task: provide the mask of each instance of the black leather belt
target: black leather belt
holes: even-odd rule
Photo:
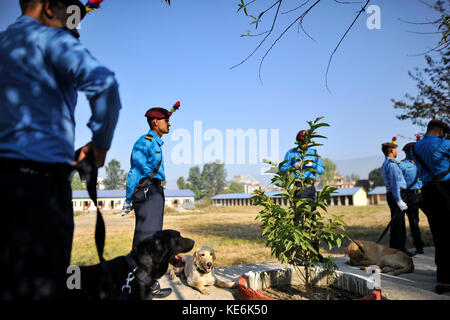
[[[408,193],[419,194],[421,194],[421,189],[418,189],[414,190],[407,190]]]
[[[49,176],[63,174],[67,174],[73,170],[73,167],[68,164],[64,163],[46,163],[27,160],[18,159],[10,158],[0,158],[0,170],[6,172],[20,172],[26,174],[46,175]]]
[[[160,186],[162,185],[162,181],[158,179],[151,179],[151,184],[155,185],[156,186]]]

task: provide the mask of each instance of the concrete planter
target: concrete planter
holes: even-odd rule
[[[250,272],[244,275],[240,278],[238,283],[239,297],[242,300],[277,300],[277,299],[264,295],[260,290],[270,287],[288,285],[301,285],[303,281],[291,266],[289,269],[277,269],[260,272]],[[314,286],[330,286],[336,288],[345,290],[363,296],[362,300],[381,300],[381,290],[377,289],[369,289],[370,283],[368,278],[353,274],[339,271],[335,271],[331,277],[327,277],[321,269],[318,268],[312,271],[312,279]]]

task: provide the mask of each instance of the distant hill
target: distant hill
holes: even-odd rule
[[[340,160],[336,160],[332,159],[336,164],[339,174],[344,176],[349,174],[355,173],[359,175],[361,179],[367,179],[370,171],[377,168],[381,167],[384,160],[384,156],[371,156],[367,157],[359,158]]]

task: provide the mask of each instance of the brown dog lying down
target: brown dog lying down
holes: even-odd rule
[[[192,256],[190,255],[185,255],[181,256],[181,262],[171,262],[172,265],[169,271],[170,278],[173,280],[184,271],[188,285],[206,295],[209,295],[209,290],[205,287],[208,286],[215,285],[222,288],[233,288],[237,286],[237,284],[233,282],[224,282],[217,279],[214,273],[214,262],[216,259],[215,251],[212,247],[204,246],[197,249]]]
[[[412,258],[402,251],[369,241],[360,241],[356,241],[361,246],[362,250],[354,243],[350,244],[347,248],[347,254],[350,258],[348,264],[355,266],[364,266],[363,270],[367,270],[369,265],[376,265],[380,268],[382,273],[385,273],[393,271],[395,276],[405,273],[412,273],[414,270],[414,266]]]

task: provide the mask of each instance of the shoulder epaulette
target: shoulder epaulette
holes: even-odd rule
[[[149,140],[150,141],[154,140],[153,139],[153,136],[149,134],[147,135],[146,135],[145,139]]]

